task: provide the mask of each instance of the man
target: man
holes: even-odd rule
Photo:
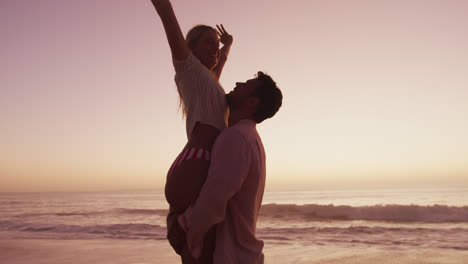
[[[178,219],[179,224],[186,233],[186,239],[189,251],[194,258],[200,257],[203,246],[203,238],[212,226],[216,225],[216,244],[213,259],[213,264],[224,263],[264,263],[264,257],[262,251],[264,242],[255,238],[256,230],[256,224],[264,192],[266,171],[264,149],[255,125],[275,115],[282,103],[282,95],[276,84],[269,76],[259,71],[257,77],[244,83],[236,83],[235,89],[227,95],[230,110],[229,127],[220,134],[213,147],[211,158],[212,158],[208,176],[194,205],[190,206]]]

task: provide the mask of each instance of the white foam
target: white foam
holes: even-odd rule
[[[360,220],[383,221],[410,222],[426,222],[431,223],[454,222],[468,222],[468,206],[459,207],[440,205],[425,206],[413,205],[388,205],[360,206],[356,207],[348,206],[322,205],[312,204],[307,205],[285,204],[266,204],[261,207],[261,217],[279,220],[301,220],[305,221],[322,220]]]

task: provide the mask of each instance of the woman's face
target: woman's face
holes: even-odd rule
[[[201,61],[201,63],[211,70],[215,67],[218,61],[219,47],[219,40],[218,36],[216,32],[212,30],[207,30],[201,35],[192,51],[195,56]]]

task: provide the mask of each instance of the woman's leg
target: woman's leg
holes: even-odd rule
[[[206,179],[210,162],[203,159],[189,159],[191,160],[186,160],[172,170],[170,174],[168,174],[165,189],[166,198],[173,211],[180,214],[186,210],[190,204],[194,203]]]
[[[177,221],[177,217],[185,211],[189,206],[195,202],[206,179],[208,173],[209,161],[202,159],[185,160],[168,174],[165,190],[166,198],[170,205],[170,212],[167,219],[168,235],[169,242],[176,252],[182,259],[182,263],[187,264],[197,263],[204,264],[212,264],[215,245],[216,232],[215,227],[211,228],[205,237],[202,255],[199,260],[195,261],[189,252],[185,237],[185,233],[179,235],[181,228]]]

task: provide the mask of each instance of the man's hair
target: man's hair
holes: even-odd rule
[[[188,32],[186,36],[186,42],[190,50],[193,50],[201,36],[207,31],[211,30],[217,33],[217,32],[213,27],[205,25],[197,25],[188,31]]]
[[[256,123],[260,123],[266,119],[273,117],[282,105],[282,94],[276,84],[269,75],[264,74],[263,72],[259,71],[256,78],[261,83],[256,87],[255,91],[252,96],[259,98],[259,105],[255,114],[254,115],[254,120]]]

